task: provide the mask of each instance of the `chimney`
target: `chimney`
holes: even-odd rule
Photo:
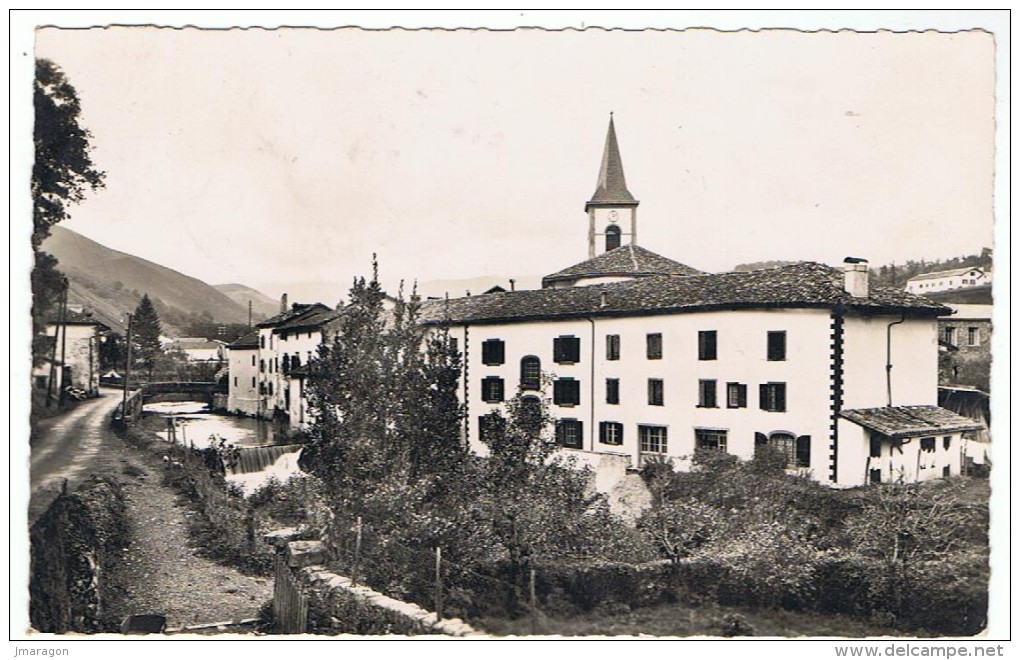
[[[606,307],[607,303],[607,294],[605,291],[601,291],[603,292],[600,292],[600,296],[599,307],[602,308]]]
[[[515,291],[515,279],[511,278],[509,280],[510,288],[511,292]]]
[[[280,304],[280,314],[288,312],[288,296],[285,292],[281,297]]]
[[[867,259],[852,257],[848,257],[844,259],[844,287],[847,293],[856,298],[867,298],[869,294],[869,268]]]

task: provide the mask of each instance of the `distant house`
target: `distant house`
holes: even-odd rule
[[[940,385],[973,387],[986,392],[990,391],[992,320],[992,304],[960,304],[946,303],[953,311],[953,315],[939,320],[940,345],[939,378]]]
[[[203,338],[185,337],[171,340],[165,347],[168,351],[176,351],[186,354],[190,362],[218,362],[226,359],[226,342]]]
[[[33,387],[57,393],[66,385],[81,389],[91,395],[98,393],[99,379],[99,347],[110,327],[94,318],[89,313],[69,311],[64,321],[52,320],[47,323],[46,334],[49,338],[43,362],[33,369]],[[49,381],[52,375],[53,381],[52,388]]]
[[[969,267],[921,274],[908,280],[906,286],[908,292],[922,295],[936,292],[982,285],[990,283],[991,279],[990,273],[979,267]]]

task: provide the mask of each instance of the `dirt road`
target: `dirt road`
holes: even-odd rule
[[[65,479],[72,490],[82,479],[92,473],[108,474],[111,468],[110,459],[123,445],[109,427],[109,417],[122,399],[122,391],[102,388],[100,397],[83,401],[67,414],[38,421],[31,438],[29,523],[33,522],[59,493]]]

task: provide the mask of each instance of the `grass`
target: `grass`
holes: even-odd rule
[[[670,604],[632,610],[622,609],[601,611],[597,609],[576,617],[564,618],[540,614],[533,623],[529,617],[515,620],[487,618],[472,620],[471,624],[493,635],[625,636],[687,637],[698,636],[722,637],[735,636],[778,637],[848,637],[902,636],[906,634],[888,626],[848,616],[780,610],[735,608],[712,605],[693,607],[681,604]]]

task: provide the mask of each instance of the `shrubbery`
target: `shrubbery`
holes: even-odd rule
[[[654,539],[662,556],[674,562],[677,593],[691,602],[716,602],[723,605],[785,607],[874,617],[903,629],[938,634],[976,634],[984,625],[987,607],[987,507],[968,503],[959,495],[965,483],[960,479],[901,486],[883,486],[840,492],[785,473],[784,462],[766,452],[745,463],[717,453],[696,455],[691,472],[678,473],[659,465],[647,467],[644,475],[653,496],[653,505],[639,520],[637,525]]]

